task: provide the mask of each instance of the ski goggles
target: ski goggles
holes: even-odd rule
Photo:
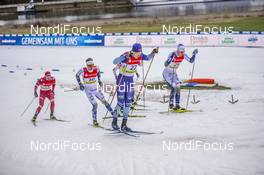
[[[86,65],[91,66],[95,65],[93,64],[95,63],[91,60],[89,61],[88,62],[87,60]]]

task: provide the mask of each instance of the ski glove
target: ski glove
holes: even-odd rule
[[[141,77],[140,76],[138,72],[136,72],[136,73],[137,78]]]
[[[155,54],[159,52],[159,47],[157,47],[153,49],[152,52],[153,53]]]
[[[79,86],[81,91],[85,90],[84,89],[83,83],[82,85],[80,82]]]
[[[196,55],[198,53],[198,49],[196,49],[193,51],[193,55]]]
[[[104,86],[103,85],[102,81],[98,81],[100,87]]]
[[[38,95],[37,91],[34,91],[34,95],[37,99]]]

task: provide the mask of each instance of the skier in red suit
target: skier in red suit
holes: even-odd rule
[[[56,81],[54,77],[52,77],[50,72],[48,71],[46,71],[45,74],[45,76],[38,79],[34,88],[34,96],[37,97],[38,97],[38,95],[37,91],[39,86],[40,86],[39,106],[38,107],[36,110],[34,117],[32,119],[33,122],[35,122],[37,117],[41,110],[44,104],[45,98],[48,98],[50,101],[50,119],[56,119],[54,115],[55,102],[54,101],[54,93],[55,85]]]

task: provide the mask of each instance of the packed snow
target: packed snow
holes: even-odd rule
[[[0,51],[0,75],[1,87],[0,150],[0,174],[33,174],[37,175],[52,174],[92,174],[124,175],[157,174],[161,175],[174,174],[208,174],[243,175],[264,174],[264,92],[264,52],[263,48],[230,48],[226,47],[218,48],[201,47],[196,59],[194,77],[214,78],[218,83],[232,87],[232,90],[191,90],[191,101],[193,94],[200,103],[196,104],[189,103],[189,109],[196,110],[194,112],[179,114],[160,114],[168,109],[167,105],[156,101],[146,101],[147,109],[138,111],[134,113],[147,115],[147,118],[130,118],[128,124],[132,129],[147,131],[164,132],[163,134],[149,135],[142,135],[136,138],[121,134],[109,135],[110,131],[92,127],[87,123],[92,123],[91,106],[84,93],[80,91],[65,92],[65,89],[77,84],[75,78],[75,73],[85,65],[85,59],[91,56],[103,72],[102,81],[113,83],[114,79],[112,72],[113,65],[111,60],[131,48],[78,47],[13,47],[1,46]],[[47,99],[37,120],[38,127],[34,127],[30,121],[38,104],[37,98],[22,117],[19,117],[33,97],[33,89],[36,81],[45,70],[57,69],[61,71],[51,72],[57,78],[57,85],[55,91],[55,116],[72,122],[64,122],[48,121],[43,119],[49,117],[49,110],[45,113],[48,103]],[[163,63],[173,48],[160,48],[160,52],[156,55],[147,81],[162,80]],[[185,61],[181,65],[178,74],[181,79],[188,79],[193,65]],[[189,147],[178,148],[179,144],[200,142],[204,146],[197,149],[189,149]],[[101,124],[106,111],[103,105],[99,103],[98,118]],[[185,106],[188,91],[182,90],[181,105]],[[55,149],[54,144],[61,145],[66,142],[71,146],[64,149]],[[219,144],[222,149],[214,150],[207,147],[215,143]],[[232,94],[239,101],[234,104],[229,103]],[[77,148],[81,143],[85,143],[88,149],[82,150]],[[109,128],[112,121],[108,119],[102,124]],[[186,48],[187,53],[191,54],[194,48]],[[156,92],[156,96],[162,100],[162,93]],[[41,150],[36,150],[37,143],[42,144]],[[151,48],[143,48],[144,53],[149,53]],[[149,64],[147,61],[144,66],[146,71]],[[138,69],[142,79],[141,66]],[[30,67],[34,70],[25,70]],[[108,94],[104,95],[108,100]],[[49,148],[48,144],[54,146]]]

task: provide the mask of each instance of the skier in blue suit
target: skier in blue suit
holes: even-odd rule
[[[113,117],[112,126],[113,129],[118,130],[120,129],[117,122],[117,118],[120,110],[123,106],[123,120],[121,126],[121,130],[124,131],[131,131],[131,129],[127,126],[127,122],[131,104],[134,97],[134,81],[133,79],[134,75],[137,71],[137,66],[141,65],[142,61],[148,61],[152,59],[153,59],[155,54],[158,53],[158,48],[153,49],[153,51],[148,55],[143,54],[142,51],[142,47],[140,43],[136,43],[132,46],[132,50],[124,53],[121,56],[114,59],[113,64],[118,65],[119,65],[119,74],[116,78],[117,90],[117,105],[116,105]]]

